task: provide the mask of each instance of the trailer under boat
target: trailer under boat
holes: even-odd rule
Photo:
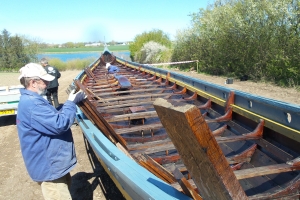
[[[299,199],[300,193],[300,106],[269,99],[230,89],[207,82],[151,66],[127,61],[113,55],[109,50],[105,50],[98,59],[80,73],[74,80],[72,87],[84,90],[89,98],[78,105],[77,120],[85,136],[101,163],[126,199],[283,199]],[[119,68],[118,72],[110,74],[106,66],[107,62]]]

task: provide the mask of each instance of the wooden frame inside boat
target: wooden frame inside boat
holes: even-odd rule
[[[73,86],[86,92],[88,99],[79,104],[77,120],[85,135],[104,166],[126,199],[187,199],[191,198],[198,199],[298,199],[300,188],[300,122],[300,106],[273,100],[237,91],[232,91],[227,88],[159,68],[127,61],[116,57],[106,49],[99,58],[75,78]],[[120,68],[119,73],[109,74],[105,66],[107,62]],[[182,114],[174,112],[174,108],[181,108]],[[209,138],[209,142],[203,143],[204,138]],[[189,109],[193,110],[193,114],[189,114]],[[194,159],[199,162],[189,162]],[[205,167],[199,164],[205,162]],[[198,124],[193,124],[196,120]]]

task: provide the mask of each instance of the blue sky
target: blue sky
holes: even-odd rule
[[[188,14],[198,12],[200,7],[206,9],[209,0],[111,0],[102,1],[100,0],[26,0],[0,0],[0,32],[4,29],[8,30],[13,35],[17,34],[27,36],[32,39],[36,39],[42,42],[51,43],[80,42],[106,41],[126,41],[133,40],[136,35],[148,31],[155,29],[160,29],[169,35],[172,40],[176,34],[176,31],[186,28],[190,25],[191,18]]]

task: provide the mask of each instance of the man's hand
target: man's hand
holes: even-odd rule
[[[76,94],[75,92],[75,88],[74,91],[73,89],[69,95],[68,100],[72,101],[76,104],[80,102],[81,101],[86,98],[86,94],[81,90],[79,90]]]

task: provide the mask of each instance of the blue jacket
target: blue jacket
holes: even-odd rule
[[[56,110],[46,99],[34,92],[24,89],[20,89],[21,95],[18,107],[17,118],[17,126],[21,149],[23,157],[28,173],[33,180],[38,182],[54,180],[59,178],[65,175],[74,167],[77,162],[74,145],[71,129],[70,128],[74,122],[76,111],[76,106],[74,102],[68,101],[64,104],[60,110]]]
[[[111,73],[116,73],[120,71],[118,67],[113,65],[112,65],[108,68],[108,72]]]

